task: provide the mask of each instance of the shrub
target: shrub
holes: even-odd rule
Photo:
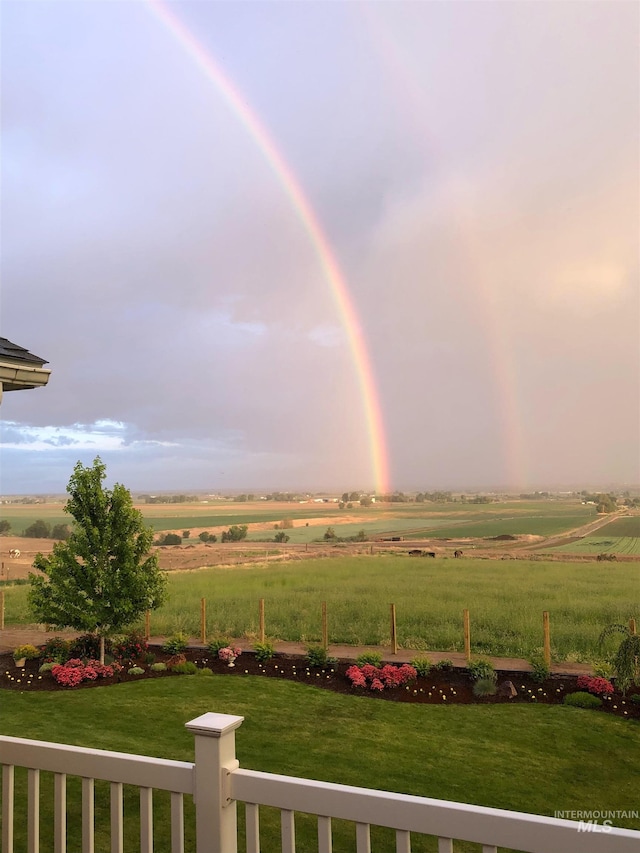
[[[167,533],[159,540],[158,544],[163,545],[181,545],[182,539],[178,534],[172,533]]]
[[[586,690],[590,693],[595,695],[612,694],[614,691],[613,685],[605,678],[582,675],[577,680],[577,687],[582,690]]]
[[[247,537],[248,527],[247,525],[232,525],[227,531],[223,531],[222,536],[222,542],[239,541]]]
[[[199,535],[199,539],[203,542],[205,542],[209,541],[210,535],[208,531],[202,531]]]
[[[329,656],[327,650],[322,646],[309,646],[307,648],[306,659],[310,666],[321,668],[325,667],[336,662],[336,659]]]
[[[39,673],[42,674],[47,673],[45,672],[50,672],[55,665],[56,665],[55,662],[50,661],[42,664],[39,668]]]
[[[100,637],[96,634],[89,633],[80,636],[70,642],[68,652],[68,656],[72,658],[91,659],[98,659],[100,655]],[[112,641],[108,638],[105,638],[105,652],[111,653],[113,649]]]
[[[356,660],[356,664],[361,667],[367,664],[370,664],[375,667],[381,667],[382,663],[382,657],[381,653],[369,651],[358,656]]]
[[[380,692],[385,688],[394,688],[415,680],[417,676],[415,668],[408,664],[397,666],[390,664],[386,664],[382,667],[377,667],[366,662],[363,666],[353,665],[347,669],[346,675],[354,687],[363,687]]]
[[[198,669],[195,663],[191,661],[187,661],[175,664],[169,668],[174,672],[179,674],[192,675],[197,673]]]
[[[52,675],[57,682],[63,686],[74,687],[85,681],[94,681],[99,678],[104,678],[111,677],[122,668],[116,664],[108,666],[100,664],[97,660],[88,660],[85,665],[79,658],[72,658],[64,664],[55,664],[51,670]]]
[[[473,680],[477,682],[481,679],[491,679],[495,681],[497,676],[493,665],[488,659],[478,659],[478,660],[467,662],[467,668]]]
[[[166,640],[162,647],[165,652],[175,655],[186,650],[188,646],[188,642],[189,638],[182,632],[177,632]]]
[[[616,632],[624,634],[624,636],[612,661],[613,670],[615,674],[616,685],[625,694],[632,685],[640,685],[640,635],[631,633],[628,627],[624,625],[612,624],[604,629],[599,639],[601,649],[605,640]]]
[[[481,677],[474,682],[473,689],[473,694],[477,697],[482,697],[495,695],[497,691],[497,688],[495,679],[490,677]]]
[[[221,648],[229,647],[231,642],[228,638],[216,638],[209,642],[207,647],[210,652],[217,656]]]
[[[614,671],[611,663],[605,660],[595,660],[592,666],[593,675],[597,677],[605,678],[610,680],[614,676]]]
[[[146,665],[150,665],[154,663],[156,659],[156,655],[154,653],[148,652],[144,655],[143,659]]]
[[[42,659],[46,662],[52,662],[61,663],[67,660],[69,656],[69,642],[59,637],[53,637],[40,647]]]
[[[431,670],[432,666],[431,662],[426,658],[416,658],[411,661],[411,665],[416,669],[417,675],[421,677],[426,677]]]
[[[144,674],[144,669],[138,666],[133,666],[128,669],[128,674],[131,675],[135,676]]]
[[[167,668],[170,669],[174,666],[182,663],[186,662],[186,656],[181,653],[177,653],[172,656],[167,662]]]
[[[142,634],[137,632],[134,632],[122,638],[113,645],[113,654],[120,659],[134,660],[142,658],[148,650],[148,645],[146,640]]]
[[[159,672],[166,671],[167,669],[167,665],[163,662],[157,662],[152,664],[150,668],[152,672]]]
[[[629,697],[629,701],[635,705],[640,705],[640,694],[634,694]]]
[[[200,676],[211,676],[213,675],[213,671],[208,667],[204,667],[200,669],[199,669],[197,673]]]
[[[572,707],[587,709],[597,708],[602,705],[602,700],[598,697],[589,693],[579,692],[575,692],[566,695],[563,700],[563,704]]]
[[[439,671],[450,671],[454,669],[453,662],[449,659],[442,659],[434,664],[433,668]]]
[[[275,654],[273,644],[267,641],[263,643],[257,642],[254,647],[256,661],[263,663],[273,658]]]
[[[278,531],[274,537],[274,541],[280,543],[285,543],[289,541],[290,537],[283,531]]]
[[[529,658],[529,662],[532,668],[531,678],[538,683],[542,683],[550,677],[550,668],[545,661],[543,653],[537,651]]]

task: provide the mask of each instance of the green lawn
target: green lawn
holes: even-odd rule
[[[246,720],[235,736],[241,767],[547,815],[568,809],[637,810],[640,726],[596,712],[549,706],[412,706],[359,697],[341,696],[311,687],[259,677],[214,676],[177,678],[67,692],[22,694],[7,690],[2,696],[1,732],[5,734],[192,761],[193,742],[183,725],[206,710],[241,715]],[[98,787],[96,812],[99,829],[96,849],[102,849],[108,820],[108,789]],[[279,825],[276,815],[266,809],[262,819],[264,850],[278,849]],[[354,828],[335,822],[334,853],[352,853]],[[303,816],[297,816],[299,850],[314,850],[314,824]],[[124,844],[133,850],[137,830],[135,795],[125,799],[133,818]],[[168,849],[168,825],[158,814],[156,850]],[[78,849],[79,814],[71,808],[69,849]],[[50,779],[43,779],[43,821],[51,816]],[[412,848],[416,852],[436,849],[433,843],[417,838]],[[380,830],[378,849],[393,849],[390,837]],[[17,849],[24,849],[23,821],[17,820]],[[42,832],[42,853],[52,851],[50,833]],[[618,824],[640,830],[640,820],[620,820]],[[22,800],[26,781],[19,775],[17,787]],[[187,850],[193,850],[192,834],[188,833]],[[462,845],[455,850],[470,851],[477,847]]]

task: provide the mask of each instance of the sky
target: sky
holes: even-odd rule
[[[635,2],[278,2],[3,0],[1,5],[1,223],[0,334],[47,360],[52,373],[47,388],[5,394],[1,407],[0,494],[63,492],[76,462],[102,456],[110,478],[138,491],[348,490],[597,487],[640,483],[639,267],[640,251],[640,6]]]

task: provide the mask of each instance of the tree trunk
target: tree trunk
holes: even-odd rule
[[[105,642],[104,635],[100,634],[100,664],[104,665],[105,659]]]

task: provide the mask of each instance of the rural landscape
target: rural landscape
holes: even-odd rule
[[[622,637],[604,629],[616,624],[635,635],[640,609],[640,512],[632,495],[396,495],[392,501],[347,492],[340,496],[227,496],[138,496],[131,503],[149,534],[152,552],[167,583],[167,598],[127,627],[128,634],[108,640],[105,672],[79,630],[53,631],[35,620],[28,595],[38,553],[46,560],[73,529],[61,499],[13,498],[2,503],[2,673],[0,683],[4,732],[111,748],[127,743],[131,751],[187,757],[190,741],[173,728],[168,742],[162,720],[215,708],[253,720],[251,739],[244,745],[259,769],[352,784],[365,784],[425,796],[471,800],[481,805],[547,814],[576,811],[586,801],[616,816],[615,826],[639,829],[634,766],[640,739],[640,674],[637,665],[624,689],[616,685],[615,654]],[[384,750],[364,750],[359,760],[351,752],[328,773],[301,744],[317,744],[317,761],[339,749],[339,742],[394,743],[398,738],[411,749],[399,748],[391,777]],[[96,788],[96,837],[108,836],[108,790]],[[260,835],[268,846],[279,834],[279,814],[263,810]],[[300,817],[295,830],[302,850],[312,849],[315,820]],[[31,659],[14,663],[16,651],[3,638],[33,640]],[[125,800],[127,839],[140,831],[136,803]],[[351,850],[348,825],[333,827],[333,850]],[[518,785],[506,770],[514,756],[530,770]],[[590,748],[601,754],[596,773],[579,771]],[[143,737],[127,728],[144,701]],[[412,851],[433,851],[433,839],[413,835]],[[88,704],[101,715],[100,736],[87,722]],[[159,844],[171,834],[170,825],[161,820],[154,832]],[[371,838],[385,851],[392,838],[379,828]],[[70,814],[69,838],[81,830]],[[414,764],[428,757],[429,774]],[[472,851],[476,847],[462,843],[455,850]],[[72,667],[59,661],[78,658]]]

